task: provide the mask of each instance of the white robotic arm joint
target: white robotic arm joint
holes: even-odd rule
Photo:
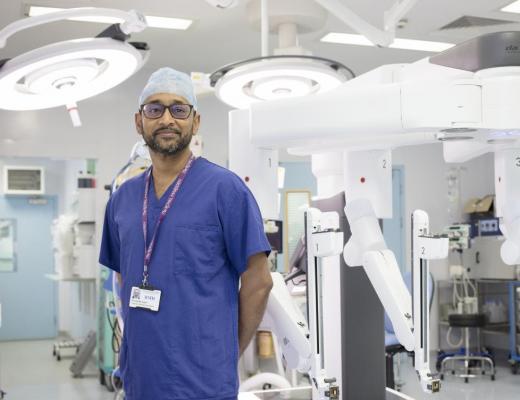
[[[447,235],[422,235],[417,238],[417,247],[419,252],[418,257],[424,260],[432,260],[443,259],[448,256],[449,246],[449,240]]]

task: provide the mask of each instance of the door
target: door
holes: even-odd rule
[[[56,197],[48,196],[36,198],[9,196],[0,196],[0,220],[9,221],[13,227],[14,237],[14,255],[12,269],[4,264],[0,276],[0,301],[2,313],[2,324],[0,328],[0,341],[10,340],[54,338],[57,333],[56,313],[57,307],[55,282],[45,277],[45,274],[54,274],[54,266],[51,233],[51,224],[56,215]]]

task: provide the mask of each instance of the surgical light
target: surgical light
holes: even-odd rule
[[[215,87],[217,97],[226,104],[236,108],[246,108],[251,104],[256,102],[296,97],[325,92],[336,87],[354,75],[349,69],[341,64],[327,59],[310,56],[297,56],[283,55],[281,56],[271,56],[251,59],[226,66],[211,74],[210,79],[211,85]]]
[[[500,9],[500,11],[514,13],[520,13],[520,0],[517,0]]]
[[[417,40],[409,39],[395,38],[392,44],[389,45],[389,48],[434,52],[441,52],[454,46],[454,44],[442,42],[428,41]],[[331,32],[321,38],[321,42],[344,44],[348,44],[366,46],[375,46],[372,42],[368,40],[365,36],[354,34]]]
[[[312,56],[310,51],[303,48],[299,43],[298,32],[313,32],[321,29],[326,21],[327,13],[313,0],[280,0],[270,3],[266,0],[249,1],[247,8],[248,21],[254,27],[260,26],[261,34],[261,57],[240,61],[223,67],[209,76],[210,86],[214,87],[216,96],[225,103],[235,108],[246,108],[254,103],[300,97],[326,92],[338,86],[355,75],[347,66],[325,58]],[[271,56],[269,50],[269,30],[277,31],[278,45]]]
[[[47,23],[69,18],[99,16],[119,19],[122,23],[108,28],[95,38],[78,39],[60,42],[44,46],[0,63],[0,108],[10,110],[36,110],[66,105],[75,127],[81,125],[76,102],[104,92],[124,81],[141,68],[147,60],[148,50],[146,43],[127,43],[130,33],[142,31],[147,26],[144,17],[134,11],[129,12],[107,9],[83,8],[85,9],[71,9],[16,21],[0,31],[0,48],[4,46],[9,37],[22,30]]]
[[[185,30],[189,28],[193,21],[189,19],[167,17],[151,16],[147,15],[145,16],[148,27],[157,28],[179,30]],[[89,16],[85,17],[74,17],[68,18],[68,20],[75,21],[89,22],[109,24],[115,24],[120,23],[124,20],[120,18],[101,16]],[[45,15],[64,10],[66,10],[62,8],[35,6],[30,6],[28,14],[31,17]]]

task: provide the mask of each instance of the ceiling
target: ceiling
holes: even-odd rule
[[[131,40],[147,42],[151,49],[151,57],[144,69],[117,88],[81,102],[81,116],[85,123],[83,128],[72,130],[70,121],[63,107],[49,110],[26,112],[0,111],[0,153],[13,155],[46,154],[52,156],[66,152],[71,157],[82,157],[86,154],[97,154],[108,140],[114,140],[125,149],[117,162],[123,162],[136,137],[132,119],[136,98],[151,70],[163,66],[169,66],[186,71],[212,72],[222,66],[236,61],[260,56],[260,33],[250,28],[246,16],[246,0],[236,8],[226,10],[216,9],[203,0],[31,0],[0,0],[0,28],[23,17],[27,4],[66,8],[92,6],[127,10],[135,9],[147,15],[193,18],[194,23],[186,32],[151,28],[133,36]],[[497,11],[512,0],[420,0],[407,16],[409,22],[396,36],[405,38],[441,41],[457,43],[484,33],[503,30],[520,30],[520,15],[504,13]],[[358,75],[384,64],[413,62],[427,56],[431,53],[404,50],[323,43],[319,39],[330,31],[352,33],[350,28],[330,14],[325,26],[320,31],[300,35],[300,44],[318,56],[335,60],[348,66]],[[23,31],[10,38],[5,48],[0,50],[0,59],[10,58],[43,45],[74,38],[93,37],[104,29],[105,25],[81,22],[61,21]],[[205,125],[208,149],[225,148],[227,137],[227,107],[210,96],[200,100],[210,123]],[[375,26],[383,27],[383,12],[393,5],[394,0],[342,0],[342,2]],[[438,29],[465,15],[477,17],[513,20],[517,23],[486,28],[477,28],[443,31]],[[110,110],[110,122],[98,117]],[[276,37],[271,34],[271,48],[275,47]],[[215,152],[214,157],[221,153]]]
[[[133,36],[131,40],[146,41],[153,51],[147,68],[169,65],[188,71],[211,72],[226,64],[260,55],[260,34],[249,27],[246,16],[246,0],[236,8],[224,10],[214,8],[203,0],[37,0],[30,1],[13,0],[2,0],[0,7],[0,28],[24,16],[24,10],[28,4],[69,8],[87,6],[127,9],[136,9],[147,15],[193,18],[194,22],[187,31],[175,31],[151,28]],[[497,11],[512,0],[420,0],[407,16],[408,24],[396,34],[400,37],[457,43],[480,34],[500,30],[520,30],[520,14],[505,13]],[[383,64],[402,62],[411,62],[429,55],[423,52],[322,43],[318,40],[327,32],[354,32],[334,16],[330,16],[325,26],[321,31],[300,35],[300,44],[318,56],[330,58],[343,63],[353,69],[357,75]],[[64,21],[45,25],[19,33],[12,38],[5,49],[0,50],[0,58],[8,58],[42,45],[71,38],[90,37],[100,32],[104,26],[100,24]],[[372,24],[382,27],[384,11],[391,7],[395,0],[342,0],[342,2]],[[438,30],[463,15],[519,21],[513,24],[445,31]],[[271,34],[271,49],[276,43],[276,36]]]

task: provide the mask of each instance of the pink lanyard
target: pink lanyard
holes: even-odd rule
[[[149,191],[152,169],[153,168],[149,168],[146,178],[142,216],[142,222],[144,239],[145,253],[144,258],[143,287],[148,287],[148,278],[149,274],[148,271],[153,252],[156,239],[160,226],[172,206],[178,192],[188,172],[196,158],[192,154],[184,168],[179,175],[176,183],[168,198],[166,203],[161,212],[157,221],[151,241],[147,248],[147,228]]]

